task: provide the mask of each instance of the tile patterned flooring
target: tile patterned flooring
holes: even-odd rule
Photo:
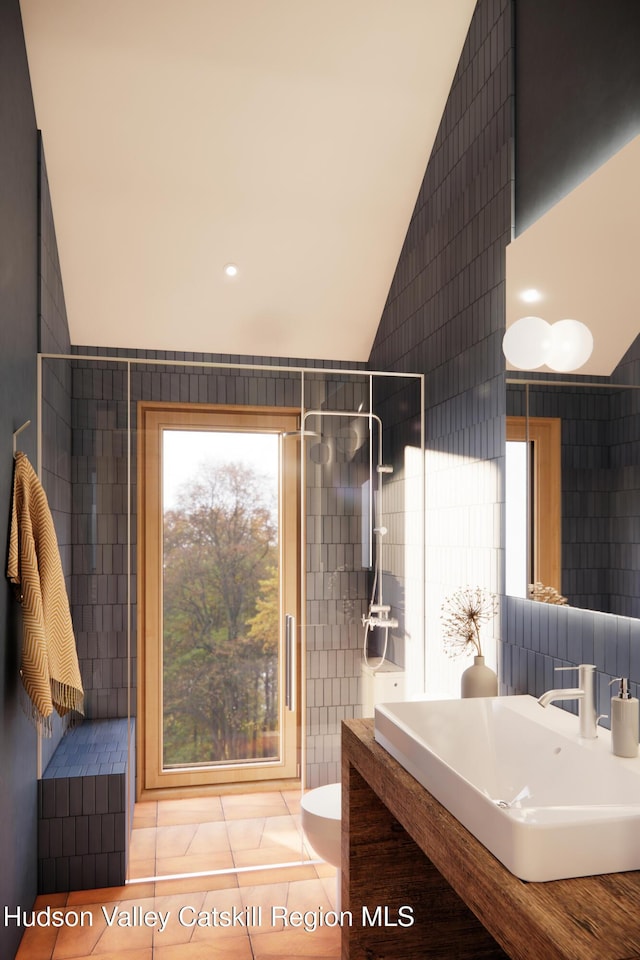
[[[274,792],[136,803],[130,854],[130,878],[127,886],[39,896],[33,910],[58,910],[66,919],[63,926],[34,926],[26,929],[15,960],[246,960],[303,960],[336,960],[340,955],[340,929],[329,925],[335,905],[335,870],[327,864],[314,862],[300,832],[299,791]],[[187,877],[156,879],[177,874],[193,874]],[[315,919],[330,921],[311,929]],[[272,865],[304,861],[295,867]],[[272,907],[282,908],[274,916]]]

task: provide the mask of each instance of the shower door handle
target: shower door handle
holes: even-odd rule
[[[294,616],[287,614],[285,617],[285,705],[291,711],[295,711],[296,658],[296,624]]]

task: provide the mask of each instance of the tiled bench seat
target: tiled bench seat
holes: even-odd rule
[[[38,893],[49,893],[123,885],[126,879],[127,821],[127,800],[126,775],[129,762],[126,719],[86,721],[66,734],[56,749],[38,785]],[[133,797],[129,797],[129,807],[131,811]]]

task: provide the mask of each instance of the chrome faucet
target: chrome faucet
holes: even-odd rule
[[[544,707],[555,701],[561,701],[577,699],[579,707],[579,736],[586,739],[595,739],[597,735],[597,718],[595,687],[595,674],[596,668],[594,664],[582,664],[577,667],[556,667],[555,671],[564,671],[577,670],[579,686],[575,688],[553,689],[546,692],[538,699],[538,703]]]

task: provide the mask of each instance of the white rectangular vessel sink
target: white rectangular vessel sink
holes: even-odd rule
[[[597,740],[581,740],[578,736],[578,718],[555,706],[542,708],[533,696],[521,696],[381,704],[375,707],[374,738],[516,876],[526,881],[542,881],[640,869],[640,759],[623,760],[610,754],[610,732],[600,728]]]

